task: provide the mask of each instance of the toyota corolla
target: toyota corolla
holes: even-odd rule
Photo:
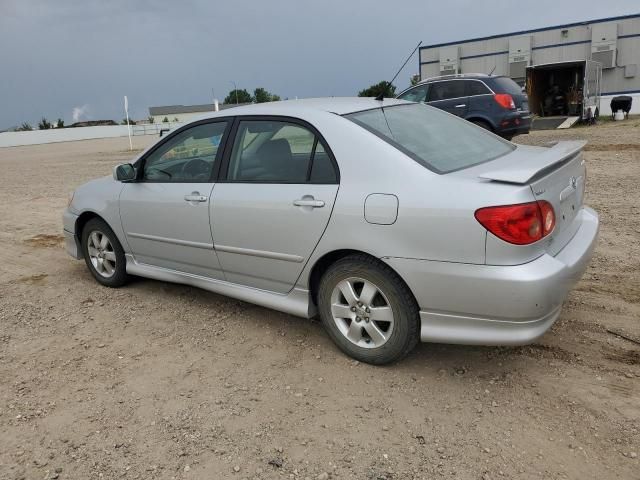
[[[516,345],[534,342],[558,319],[564,299],[583,273],[595,247],[598,230],[598,214],[583,204],[586,174],[581,142],[560,142],[550,148],[515,145],[457,117],[425,105],[389,99],[331,98],[289,101],[239,107],[221,111],[172,131],[129,163],[115,167],[112,176],[91,181],[76,189],[64,214],[65,247],[74,258],[83,259],[94,278],[107,287],[121,287],[131,275],[191,285],[301,317],[319,316],[336,346],[355,359],[376,364],[390,363],[408,354],[418,341],[492,345]]]

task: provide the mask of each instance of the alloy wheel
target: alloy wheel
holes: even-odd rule
[[[376,348],[385,344],[392,334],[394,325],[394,315],[393,310],[385,294],[374,284],[366,279],[355,277],[350,277],[339,282],[332,291],[331,302],[331,313],[334,321],[340,332],[351,342],[363,348]]]
[[[96,272],[101,276],[105,278],[110,278],[115,274],[116,268],[116,254],[108,237],[101,231],[94,230],[89,234],[87,248],[91,263]]]

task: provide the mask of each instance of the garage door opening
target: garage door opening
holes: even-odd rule
[[[527,71],[526,89],[529,97],[529,106],[532,113],[541,117],[555,116],[559,117],[576,116],[584,119],[593,116],[597,117],[600,94],[601,64],[590,60],[528,66]]]

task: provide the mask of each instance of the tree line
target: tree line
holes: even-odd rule
[[[251,93],[245,89],[234,89],[230,91],[224,99],[223,103],[229,105],[235,104],[262,103],[282,100],[280,96],[272,93],[261,87],[258,87]],[[396,94],[396,86],[386,81],[381,81],[366,88],[358,92],[358,97],[376,97],[382,94],[384,98],[394,98]],[[60,117],[54,124],[43,117],[36,127],[41,130],[65,127],[64,122]],[[16,131],[29,131],[34,130],[33,126],[26,121],[14,130]],[[149,123],[154,123],[155,118],[151,116],[147,119]],[[417,84],[417,79],[412,76],[411,85]],[[170,122],[169,118],[165,116],[161,122],[167,123]],[[136,121],[129,119],[129,125],[135,125]],[[126,125],[128,120],[123,119],[121,124]],[[178,118],[174,117],[173,122],[179,122]]]
[[[258,103],[263,103],[282,100],[280,96],[272,93],[261,87],[254,89],[253,95],[245,89],[234,89],[230,91],[223,101],[224,104],[235,104]]]

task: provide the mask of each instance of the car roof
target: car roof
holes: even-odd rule
[[[315,111],[322,111],[342,115],[375,108],[412,103],[407,101],[390,98],[386,98],[382,101],[376,100],[372,97],[326,97],[324,98],[311,98],[261,103],[228,108],[218,112],[212,112],[201,117],[203,119],[223,116],[246,115],[279,115],[296,116]]]
[[[468,73],[466,74],[461,74],[447,75],[432,77],[420,81],[418,84],[430,83],[431,82],[447,80],[459,80],[463,79],[480,80],[490,80],[503,77],[503,75],[491,75],[480,73]]]

